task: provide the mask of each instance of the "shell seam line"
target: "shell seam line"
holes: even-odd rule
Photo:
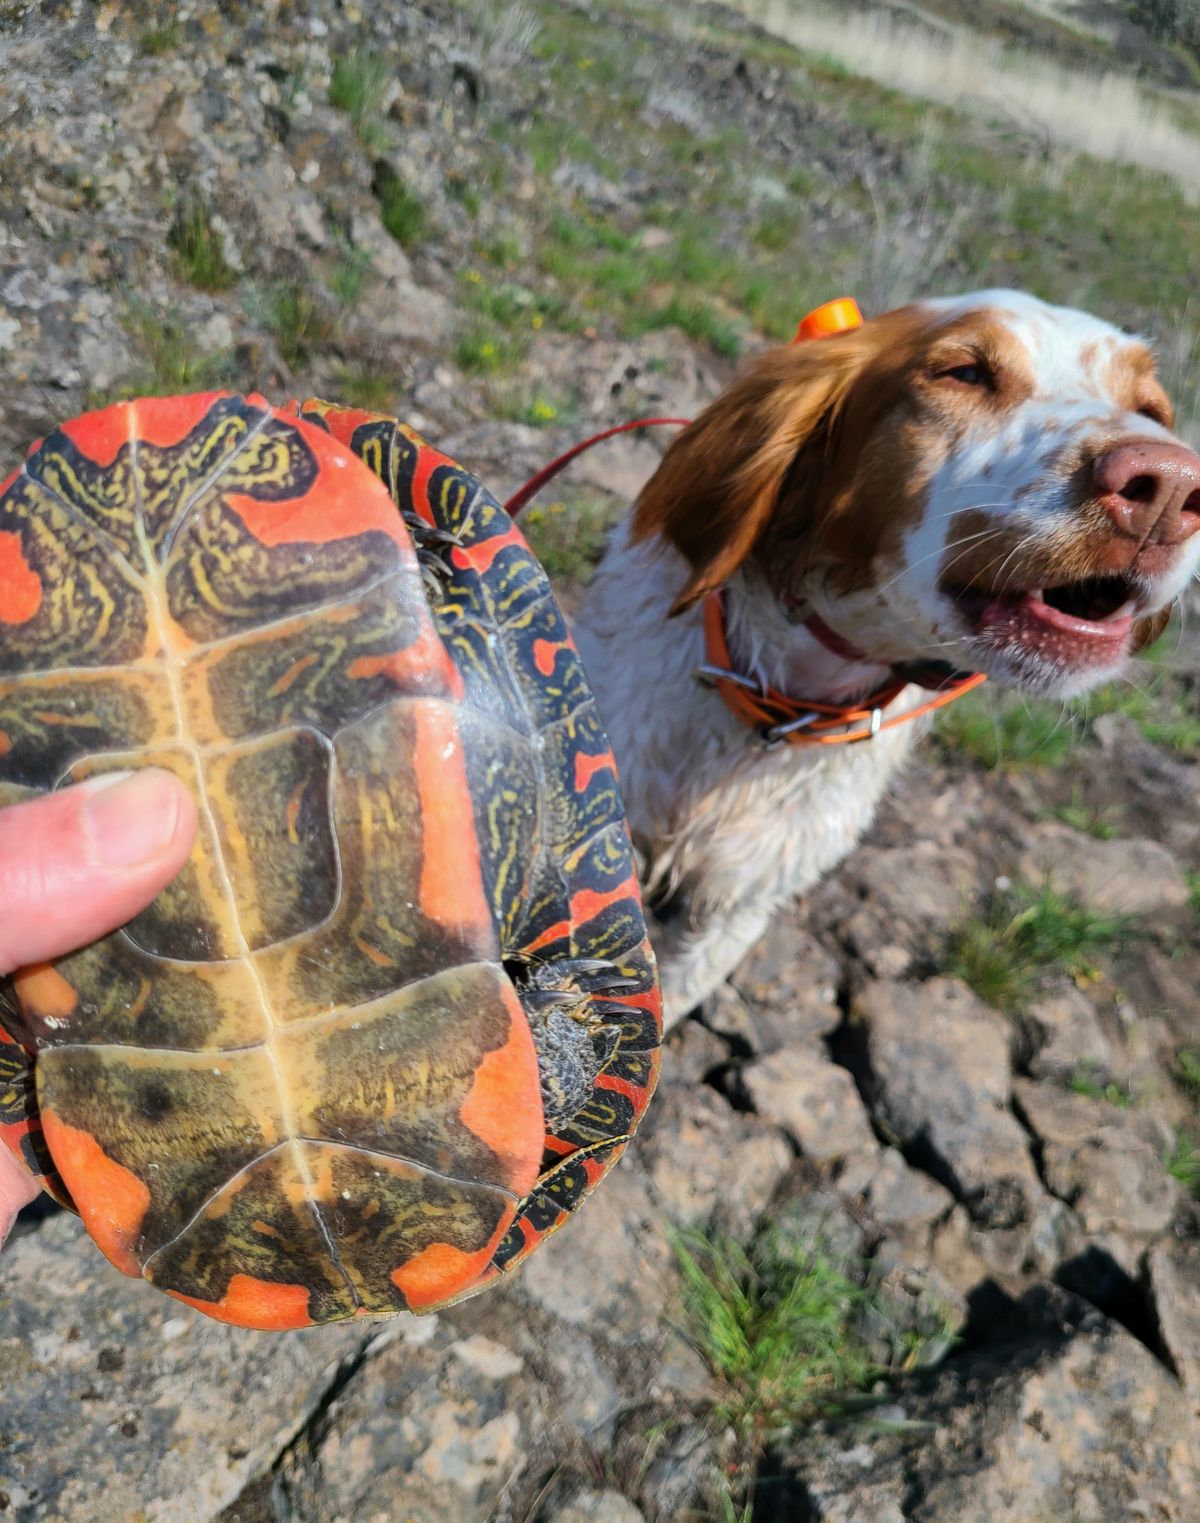
[[[313,1196],[313,1179],[296,1141],[295,1117],[289,1104],[285,1082],[271,1045],[271,1035],[279,1027],[239,918],[238,908],[198,753],[189,738],[185,705],[177,668],[177,657],[169,637],[169,608],[165,607],[159,583],[160,569],[150,547],[146,533],[139,467],[135,407],[129,408],[131,457],[135,495],[135,530],[146,568],[145,589],[163,649],[164,667],[175,711],[179,742],[193,760],[201,814],[210,834],[216,871],[227,902],[231,924],[240,948],[238,958],[245,966],[257,992],[268,1030],[263,1046],[273,1070],[279,1098],[281,1120],[288,1135],[293,1163],[306,1188],[310,1208],[319,1230],[355,1304],[360,1304],[355,1287],[341,1260],[329,1230]],[[255,437],[256,429],[222,465],[227,470]],[[180,530],[199,499],[194,495],[175,527]],[[260,426],[264,428],[268,413]]]
[[[275,1153],[286,1147],[307,1145],[333,1148],[401,1163],[424,1176],[455,1186],[490,1190],[520,1204],[515,1193],[499,1185],[491,1185],[479,1180],[462,1179],[422,1164],[401,1154],[360,1147],[327,1139],[295,1135],[273,1145],[239,1168],[204,1199],[176,1234],[157,1248],[147,1259],[142,1267],[143,1277],[149,1278],[148,1271],[156,1259],[185,1237],[199,1219],[233,1184]],[[362,1304],[348,1278],[347,1282],[356,1305]],[[319,1213],[314,1213],[323,1230],[324,1226]],[[339,1269],[344,1274],[340,1258],[336,1258]]]

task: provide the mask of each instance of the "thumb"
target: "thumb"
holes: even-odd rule
[[[196,826],[196,809],[186,788],[171,773],[152,768],[133,773],[110,774],[0,811],[0,975],[61,955],[85,945],[125,923],[144,908],[180,870],[190,854]]]

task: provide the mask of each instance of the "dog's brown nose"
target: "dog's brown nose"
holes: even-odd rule
[[[1200,456],[1182,444],[1146,440],[1123,444],[1096,458],[1093,467],[1094,481],[1101,491],[1100,503],[1118,531],[1144,545],[1174,546],[1182,543],[1200,529]]]

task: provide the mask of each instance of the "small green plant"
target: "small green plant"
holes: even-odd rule
[[[1078,731],[1065,707],[1037,700],[975,692],[940,711],[935,733],[939,746],[992,769],[1059,765],[1068,756],[1078,742]]]
[[[377,151],[386,145],[386,129],[378,117],[391,80],[391,71],[385,58],[367,49],[360,49],[334,59],[329,88],[330,104],[347,113],[357,134],[367,147]]]
[[[389,413],[393,410],[397,393],[402,383],[401,378],[395,371],[369,360],[363,360],[341,367],[336,373],[336,394],[338,401],[369,411]]]
[[[226,261],[220,237],[210,224],[207,209],[202,201],[194,201],[181,210],[170,228],[167,241],[174,251],[180,272],[185,280],[196,288],[211,292],[225,291],[237,283],[237,274]]]
[[[1104,840],[1115,839],[1119,833],[1117,826],[1105,817],[1109,811],[1096,808],[1085,801],[1081,787],[1077,786],[1073,791],[1071,802],[1048,811],[1049,816],[1082,833]]]
[[[370,265],[370,259],[365,251],[346,246],[328,278],[329,289],[340,307],[345,310],[352,308],[358,300]]]
[[[845,1411],[847,1396],[863,1390],[879,1373],[855,1327],[865,1293],[840,1264],[818,1249],[798,1254],[768,1230],[745,1250],[729,1239],[682,1238],[676,1243],[689,1336],[723,1386],[713,1414],[758,1449],[780,1434],[808,1425],[820,1417]]]
[[[275,336],[281,356],[290,368],[299,369],[307,365],[315,352],[330,341],[334,333],[334,323],[326,307],[311,289],[299,283],[286,283],[273,288],[267,295],[264,314],[267,325]]]
[[[668,327],[679,327],[693,341],[706,344],[717,353],[729,358],[736,358],[741,350],[741,337],[736,327],[701,298],[674,296],[666,304],[647,313],[634,313],[624,326],[631,335]]]
[[[1192,871],[1186,871],[1185,875],[1188,891],[1190,906],[1193,914],[1200,920],[1200,872]]]
[[[512,334],[488,322],[476,321],[468,325],[458,340],[455,353],[459,368],[469,375],[499,375],[514,369],[525,353],[526,344],[522,335]]]
[[[227,377],[230,367],[230,355],[225,351],[204,354],[197,350],[186,326],[159,313],[145,303],[132,303],[121,320],[141,364],[124,383],[105,395],[89,394],[89,406],[99,406],[138,395],[169,395],[191,391],[216,384]]]
[[[1194,1101],[1200,1102],[1200,1047],[1182,1047],[1176,1055],[1174,1068],[1176,1079]]]
[[[420,241],[426,229],[427,215],[424,205],[399,174],[384,160],[377,165],[373,188],[380,210],[380,217],[385,230],[404,247],[412,246]]]
[[[1194,1195],[1200,1198],[1200,1143],[1193,1137],[1181,1133],[1177,1136],[1174,1146],[1164,1161],[1168,1173],[1182,1184]]]
[[[1132,1097],[1125,1087],[1113,1080],[1102,1084],[1090,1064],[1081,1064],[1073,1074],[1068,1083],[1068,1087],[1073,1093],[1095,1100],[1101,1100],[1116,1108],[1128,1108],[1132,1103]]]
[[[586,495],[572,498],[569,502],[534,503],[521,518],[522,528],[551,579],[560,584],[584,585],[602,554],[609,534],[623,511],[623,505],[611,497]]]
[[[1010,1013],[1020,1013],[1047,977],[1058,971],[1080,981],[1095,976],[1095,958],[1120,949],[1130,937],[1131,923],[1128,917],[1102,914],[1086,908],[1046,883],[1036,890],[1020,884],[998,896],[987,915],[964,923],[949,945],[946,970],[968,983],[985,1002]]]
[[[754,1516],[755,1475],[764,1452],[821,1419],[855,1419],[868,1424],[880,1397],[866,1392],[882,1380],[923,1363],[931,1350],[939,1357],[954,1340],[943,1308],[930,1307],[918,1330],[900,1334],[896,1322],[897,1303],[889,1292],[862,1279],[862,1267],[851,1259],[828,1252],[818,1239],[798,1240],[774,1224],[761,1228],[746,1249],[723,1236],[683,1234],[674,1243],[680,1273],[685,1332],[718,1383],[709,1410],[714,1426],[732,1429],[737,1443],[722,1502],[722,1518],[739,1523]],[[876,1335],[881,1339],[882,1365],[872,1352]]]
[[[138,49],[141,54],[148,57],[159,56],[177,51],[183,42],[183,27],[179,21],[173,20],[162,24],[146,27],[138,35]]]

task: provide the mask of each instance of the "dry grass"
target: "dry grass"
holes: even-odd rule
[[[1191,132],[1166,99],[1125,74],[1086,74],[964,31],[931,32],[928,28],[871,15],[849,15],[795,0],[730,0],[735,7],[776,36],[805,51],[823,56],[848,71],[904,93],[1004,121],[1030,134],[1046,151],[1066,149],[1171,175],[1190,196],[1200,197],[1200,124]]]

